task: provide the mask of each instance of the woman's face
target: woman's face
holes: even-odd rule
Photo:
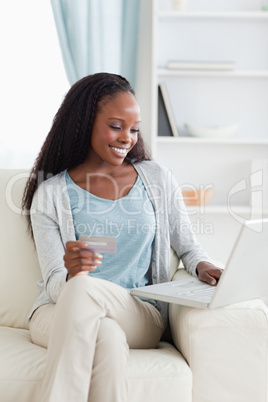
[[[122,164],[127,154],[136,144],[141,120],[140,113],[140,109],[136,98],[130,93],[120,93],[113,99],[102,106],[97,114],[92,128],[91,147],[89,154],[89,160],[102,165],[107,164],[117,166]]]

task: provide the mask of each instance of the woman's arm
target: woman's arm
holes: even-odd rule
[[[90,270],[94,270],[101,262],[102,256],[86,249],[87,244],[83,242],[77,241],[73,237],[72,241],[67,241],[65,246],[62,236],[60,224],[63,225],[63,221],[60,217],[63,209],[58,203],[56,208],[52,198],[46,191],[45,186],[40,186],[33,199],[31,210],[31,220],[34,238],[45,289],[47,294],[52,301],[56,302],[61,288],[67,280],[80,273],[87,275]],[[57,208],[61,208],[62,210],[58,212]],[[68,224],[74,224],[69,222]]]
[[[169,217],[170,232],[171,246],[182,260],[187,271],[193,275],[198,275],[199,279],[212,285],[216,284],[223,270],[215,266],[206,252],[197,241],[192,229],[192,225],[187,212],[184,202],[183,197],[176,180],[172,177],[170,190],[171,198],[171,207]]]
[[[34,202],[33,202],[31,210],[31,221],[33,232],[34,240],[37,252],[39,262],[46,292],[52,302],[56,302],[61,288],[66,282],[67,274],[67,270],[64,265],[63,257],[65,252],[63,243],[60,235],[60,231],[57,223],[51,216],[37,208]]]

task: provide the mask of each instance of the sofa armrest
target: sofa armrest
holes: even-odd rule
[[[206,309],[199,309],[171,304],[169,310],[171,331],[174,343],[189,364],[193,374],[193,402],[267,402],[267,381],[268,355],[267,351],[268,341],[268,310],[265,304],[260,300],[253,300],[247,302],[239,303],[226,307],[212,310]],[[178,279],[189,275],[181,269],[179,274],[175,275],[174,279]]]

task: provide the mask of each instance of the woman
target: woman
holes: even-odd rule
[[[39,285],[40,294],[29,316],[32,342],[48,348],[46,368],[39,401],[75,401],[114,402],[127,401],[127,385],[126,372],[129,348],[154,348],[158,343],[167,324],[167,305],[151,300],[142,300],[129,294],[130,288],[169,280],[169,251],[172,246],[190,273],[211,284],[215,284],[222,271],[213,265],[192,234],[188,217],[177,185],[169,171],[149,159],[139,129],[141,121],[140,110],[133,90],[128,82],[121,76],[105,73],[100,73],[80,79],[69,91],[55,117],[54,122],[35,164],[25,190],[23,204],[25,210],[30,210],[29,225],[37,250],[43,278]],[[79,239],[81,235],[106,236],[116,238],[116,252],[100,254],[88,249],[88,244]]]

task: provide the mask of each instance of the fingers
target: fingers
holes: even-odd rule
[[[217,283],[217,281],[214,276],[211,275],[207,272],[206,271],[203,275],[202,280],[201,278],[199,278],[203,281],[213,286],[215,286]]]
[[[66,244],[65,249],[68,251],[73,251],[81,249],[86,249],[88,247],[87,243],[86,243],[82,241],[67,241]]]
[[[217,279],[219,279],[221,277],[223,270],[219,268],[217,268],[210,272],[211,271],[208,271],[210,275]]]
[[[198,273],[198,278],[202,281],[214,286],[216,285],[222,274],[223,270],[211,264],[206,263],[204,262],[200,262],[197,267]]]
[[[87,275],[89,271],[93,271],[99,266],[101,265],[102,255],[94,252],[87,249],[88,245],[82,241],[70,241],[66,243],[65,254],[63,258],[64,259],[65,267],[67,268],[70,278],[78,274],[83,274]]]
[[[74,260],[79,259],[80,259],[82,263],[83,261],[87,264],[86,260],[89,259],[97,262],[102,260],[102,255],[93,251],[87,249],[88,245],[86,243],[79,241],[71,241],[66,243],[65,254],[68,254],[69,258]]]
[[[80,261],[83,266],[85,262],[86,266],[90,260],[92,262],[96,261],[96,263],[101,263],[102,257],[103,256],[99,254],[92,251],[80,249],[76,249],[72,250],[66,251],[66,256],[67,254],[70,259],[70,260],[74,262],[78,260]]]
[[[210,270],[203,272],[202,279],[200,278],[202,280],[213,286],[215,286],[220,278],[222,273],[222,270],[220,269],[214,269]]]

